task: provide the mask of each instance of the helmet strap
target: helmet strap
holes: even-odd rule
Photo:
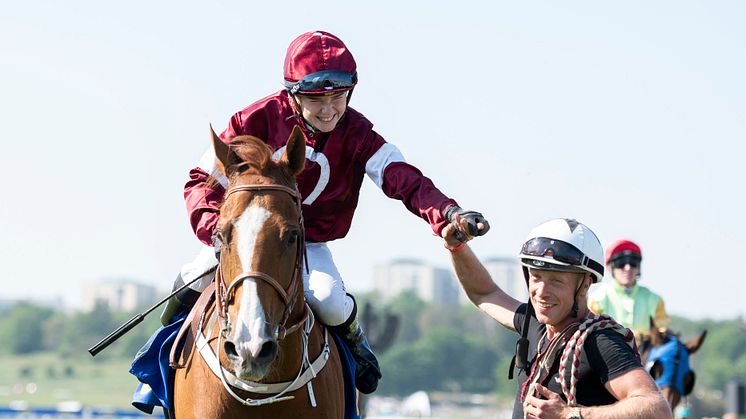
[[[347,95],[347,106],[349,106],[349,105],[354,88],[355,87],[353,87],[349,89]]]
[[[303,124],[310,132],[315,133],[319,131],[308,121],[303,117],[302,111],[302,107],[300,103],[295,94],[289,92],[288,93],[292,100],[292,105],[296,111],[295,115],[290,116],[295,117],[300,120]]]
[[[577,301],[579,293],[583,287],[584,283],[587,273],[583,273],[577,284],[576,290],[574,294],[574,298],[573,305],[571,310],[571,314],[573,318],[578,318],[579,308]]]

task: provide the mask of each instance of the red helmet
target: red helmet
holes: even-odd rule
[[[629,240],[624,239],[622,240],[617,240],[607,247],[605,257],[605,262],[608,266],[612,260],[622,256],[635,256],[641,260],[642,260],[641,248],[635,243]]]
[[[356,62],[344,43],[336,36],[327,32],[316,31],[304,33],[291,42],[287,50],[284,65],[284,83],[290,93],[315,94],[324,94],[332,92],[350,90],[357,84]]]

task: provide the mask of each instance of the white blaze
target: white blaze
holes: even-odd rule
[[[245,358],[248,352],[255,357],[261,349],[263,343],[271,337],[265,332],[265,322],[264,311],[258,297],[256,280],[246,278],[242,287],[243,289],[236,326],[232,338],[240,355]],[[256,246],[257,236],[271,215],[269,211],[262,207],[254,205],[246,208],[244,212],[234,223],[235,232],[237,237],[237,251],[240,259],[243,273],[252,271],[252,258]]]

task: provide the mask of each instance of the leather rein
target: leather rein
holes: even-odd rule
[[[263,272],[257,271],[252,271],[240,273],[227,285],[223,276],[221,266],[224,252],[220,252],[220,262],[216,271],[215,278],[216,289],[215,290],[217,310],[222,334],[230,334],[232,327],[227,310],[227,303],[232,292],[246,279],[261,280],[272,286],[284,302],[285,308],[281,322],[273,326],[273,337],[279,341],[300,328],[309,319],[308,307],[304,303],[304,310],[300,320],[288,327],[286,326],[294,305],[292,297],[296,292],[300,283],[302,287],[302,277],[303,261],[307,258],[305,244],[303,220],[301,208],[302,197],[297,189],[281,185],[239,184],[229,188],[224,195],[224,201],[232,194],[239,192],[254,192],[277,191],[286,193],[294,199],[298,212],[298,218],[300,229],[300,234],[297,240],[297,246],[296,260],[292,278],[287,290],[273,277]]]

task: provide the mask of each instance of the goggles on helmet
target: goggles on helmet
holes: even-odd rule
[[[624,255],[620,254],[619,256],[614,258],[610,263],[613,268],[623,269],[626,265],[630,265],[630,267],[635,268],[640,266],[641,259],[637,254]]]
[[[524,243],[521,252],[522,255],[539,257],[550,257],[559,262],[562,262],[574,266],[585,266],[597,272],[603,273],[604,269],[599,263],[591,259],[574,246],[565,242],[557,240],[541,237],[536,237]]]
[[[336,70],[326,70],[307,75],[297,82],[293,82],[285,81],[285,85],[291,94],[300,93],[314,93],[321,94],[333,91],[353,88],[357,82],[357,74]]]

